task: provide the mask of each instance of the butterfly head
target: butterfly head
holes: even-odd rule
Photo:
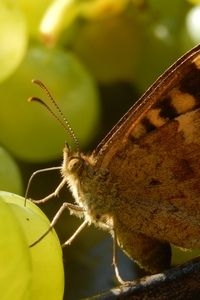
[[[77,177],[81,176],[82,172],[84,168],[85,161],[83,155],[79,151],[75,151],[71,150],[68,144],[66,142],[63,152],[63,157],[62,174],[64,178],[65,176],[67,180],[68,177]]]
[[[79,151],[75,151],[71,150],[68,144],[66,142],[63,152],[63,157],[64,161],[67,165],[68,171],[71,173],[78,172],[78,170],[80,170],[83,163],[83,161],[82,159]]]
[[[82,207],[86,205],[85,201],[84,200],[87,193],[90,185],[89,183],[93,173],[94,173],[93,168],[93,166],[89,158],[80,152],[71,150],[67,143],[66,144],[63,151],[62,175],[65,179],[74,197],[76,202]]]
[[[63,153],[63,157],[62,174],[66,181],[71,191],[76,203],[83,209],[85,218],[87,219],[89,223],[94,223],[104,229],[109,230],[113,225],[112,218],[108,215],[107,211],[108,205],[102,205],[102,199],[93,192],[100,187],[102,189],[105,183],[107,176],[107,174],[99,172],[95,167],[95,162],[92,156],[87,156],[78,151],[73,152],[66,143]]]

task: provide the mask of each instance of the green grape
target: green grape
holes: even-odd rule
[[[136,15],[128,14],[124,12],[119,15],[95,20],[89,20],[85,19],[79,26],[76,22],[67,31],[62,34],[62,43],[66,44],[71,49],[79,56],[89,69],[93,76],[99,81],[105,83],[111,83],[115,81],[132,81],[134,71],[143,43],[143,27]],[[75,34],[70,34],[69,31],[73,32],[75,26]]]
[[[145,40],[148,47],[143,47],[141,51],[141,59],[139,60],[134,72],[134,82],[140,92],[144,92],[166,69],[168,67],[177,59],[180,54],[178,50],[165,40],[154,34],[153,30],[152,33],[148,34]]]
[[[44,13],[48,6],[52,1],[53,0],[42,0],[44,1],[36,0],[32,1],[22,0],[17,0],[16,2],[21,10],[23,12],[26,19],[29,32],[31,36],[31,37],[38,38],[39,32],[39,25],[41,21],[41,19]]]
[[[199,43],[200,39],[200,33],[199,29],[200,21],[200,6],[195,6],[195,7],[191,9],[188,13],[186,21],[186,26],[188,33],[190,37],[193,42],[193,44]]]
[[[162,74],[183,52],[182,45],[182,31],[185,24],[185,19],[188,8],[188,4],[180,0],[176,1],[176,3],[168,1],[149,0],[146,11],[149,21],[149,25],[144,27],[144,37],[145,43],[144,47],[141,47],[141,54],[134,72],[134,82],[141,91],[145,91],[146,88],[156,80],[158,76]]]
[[[171,26],[175,31],[176,29],[176,25],[181,25],[180,22],[182,23],[184,20],[185,15],[187,11],[191,6],[191,5],[187,3],[190,1],[186,0],[188,1],[177,0],[176,2],[168,1],[151,0],[148,0],[148,3],[147,10],[151,15],[152,18],[151,21],[153,23],[155,22],[164,23],[167,21],[169,26]]]
[[[22,60],[25,54],[27,46],[27,40],[28,38],[26,28],[26,23],[23,14],[17,9],[15,5],[8,0],[0,1],[0,46],[1,44],[0,51],[0,82],[7,78],[7,77],[13,73],[18,66]]]
[[[57,0],[52,3],[42,21],[40,28],[42,36],[47,44],[54,44],[58,40],[78,54],[90,70],[93,75],[100,81],[105,82],[112,82],[118,80],[131,80],[134,67],[136,63],[138,54],[140,50],[143,30],[140,22],[136,14],[134,14],[130,3],[126,0],[115,1],[111,0],[95,1],[67,1]],[[128,8],[130,8],[129,12],[127,13]]]
[[[40,89],[31,83],[31,78],[36,78],[42,80],[49,88],[53,93],[64,114],[67,118],[77,137],[81,145],[85,145],[91,140],[94,135],[99,116],[99,102],[97,88],[92,78],[75,56],[71,53],[56,49],[47,49],[37,46],[29,49],[23,62],[14,74],[0,86],[0,128],[5,128],[0,133],[0,141],[12,153],[23,160],[32,161],[45,161],[56,158],[62,154],[62,149],[66,140],[73,144],[68,135],[52,117],[45,110],[45,109],[36,103],[28,103],[27,99],[34,95],[44,99],[47,96]]]
[[[16,219],[18,224],[24,235],[26,251],[28,251],[31,268],[31,273],[28,278],[31,276],[31,281],[28,288],[31,300],[42,300],[46,299],[51,300],[60,300],[63,298],[64,282],[64,278],[62,258],[62,250],[55,231],[53,230],[44,238],[34,246],[30,248],[28,246],[37,240],[49,227],[50,223],[46,217],[38,207],[31,202],[27,200],[26,206],[24,206],[24,198],[11,193],[1,192],[0,195],[0,199],[6,202],[14,215],[14,219]],[[21,270],[21,265],[18,260],[17,268]],[[14,272],[11,277],[16,278],[16,274]],[[5,233],[5,225],[1,225]],[[16,251],[16,247],[13,247],[14,242],[12,245],[13,250]],[[13,236],[16,232],[13,229]],[[7,299],[14,299],[11,297]],[[26,283],[26,278],[24,278],[24,279]],[[26,297],[21,299],[27,299]]]
[[[198,4],[196,5],[200,4],[200,0],[189,0],[187,1],[193,4]]]
[[[90,1],[70,0],[72,1],[64,0],[56,0],[51,3],[45,13],[40,25],[40,30],[42,35],[46,42],[50,44],[54,44],[57,40],[62,31],[68,27],[77,19],[84,17],[84,18],[94,20],[103,19],[120,14],[127,7],[129,0],[122,0],[118,1],[114,0],[100,0]]]
[[[4,192],[0,192],[0,237],[1,235],[0,244],[0,284],[1,298],[2,300],[13,299],[18,300],[31,299],[31,271],[31,260],[28,247],[24,233],[16,217],[9,204],[6,203],[5,198],[8,194]]]
[[[198,249],[194,249],[190,250],[186,249],[181,249],[172,245],[172,257],[171,264],[174,265],[182,264],[190,260],[191,259],[196,257],[200,255],[200,250]]]
[[[0,190],[2,190],[9,191],[14,193],[21,194],[22,192],[22,181],[20,172],[18,167],[15,161],[14,160],[10,155],[4,148],[0,147]]]

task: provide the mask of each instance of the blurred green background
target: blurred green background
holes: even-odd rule
[[[31,96],[37,96],[48,102],[47,95],[31,83],[31,79],[36,78],[44,82],[61,108],[77,137],[82,151],[90,153],[118,120],[156,78],[180,56],[199,42],[200,38],[200,1],[179,0],[171,2],[166,0],[92,0],[50,1],[1,0],[0,5],[0,141],[1,148],[0,157],[0,189],[24,195],[28,179],[34,170],[60,165],[62,161],[62,149],[66,140],[73,147],[73,143],[57,122],[39,105],[26,101]],[[112,242],[111,237],[91,226],[82,233],[72,245],[64,250],[64,261],[66,276],[65,299],[76,299],[92,295],[114,286],[115,282],[112,265]],[[60,181],[60,176],[57,171],[38,175],[32,182],[29,196],[34,199],[40,199],[53,191]],[[63,243],[74,231],[81,221],[65,212],[56,227],[60,239]],[[66,188],[58,198],[40,206],[51,220],[63,201],[73,201]],[[142,272],[120,253],[120,269],[125,279],[131,279]]]

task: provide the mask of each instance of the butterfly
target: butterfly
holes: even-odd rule
[[[62,212],[66,207],[74,214],[84,219],[83,223],[69,240],[65,244],[69,244],[79,233],[86,226],[91,223],[111,233],[114,241],[114,245],[118,244],[126,254],[148,272],[155,273],[165,270],[170,266],[171,256],[171,244],[188,249],[200,247],[200,112],[200,44],[180,58],[164,73],[128,111],[100,143],[90,155],[81,153],[79,149],[73,150],[66,144],[63,153],[63,162],[61,168],[63,180],[54,193],[40,201],[45,201],[58,193],[63,186],[67,184],[75,199],[75,204],[64,203],[56,217],[52,222],[52,227]],[[46,89],[41,82],[35,81],[41,86]],[[32,100],[39,100],[33,97]],[[116,267],[116,276],[118,272]]]

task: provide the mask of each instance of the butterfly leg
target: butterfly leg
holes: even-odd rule
[[[38,204],[39,203],[43,203],[54,197],[57,197],[58,196],[61,189],[62,189],[66,182],[64,178],[55,190],[54,192],[43,198],[39,200],[30,200],[33,202]]]
[[[74,233],[67,241],[62,244],[62,247],[64,247],[71,244],[72,242],[79,234],[88,224],[88,222],[89,221],[85,220],[84,221],[78,228]]]
[[[118,248],[116,237],[115,231],[114,229],[112,233],[113,241],[113,259],[112,263],[114,267],[115,275],[117,280],[120,284],[124,284],[126,283],[121,277],[119,273],[119,271],[117,263],[117,246]]]
[[[55,190],[54,192],[43,198],[39,200],[30,200],[33,202],[38,204],[39,203],[43,203],[54,197],[57,197],[58,196],[60,191],[63,187],[65,185],[66,181],[64,178]]]
[[[70,212],[80,217],[83,217],[83,214],[84,210],[80,206],[65,202],[64,202],[54,217],[47,231],[42,234],[36,241],[32,243],[29,247],[32,247],[42,240],[48,233],[52,230],[59,219],[61,215],[66,208],[69,209]],[[75,232],[69,240],[64,243],[64,246],[69,244],[88,223],[88,222],[84,221],[80,226]]]
[[[51,167],[53,168],[48,168],[35,171],[31,176],[28,182],[25,194],[25,204],[26,206],[26,201],[28,197],[28,193],[30,188],[31,183],[33,179],[37,174],[42,173],[48,171],[57,170],[61,170],[61,167]],[[31,200],[32,202],[37,203],[43,203],[47,201],[51,198],[58,196],[59,192],[65,184],[66,181],[63,179],[54,192],[43,198],[39,200]]]

